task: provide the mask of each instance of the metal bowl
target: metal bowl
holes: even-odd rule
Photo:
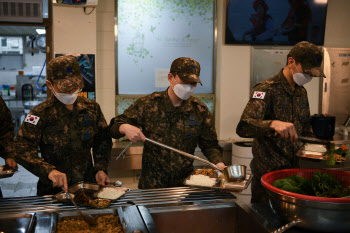
[[[244,165],[231,165],[224,168],[223,173],[226,180],[226,181],[230,182],[234,182],[241,181],[245,180],[246,174],[246,166]]]
[[[297,220],[302,221],[296,226],[302,228],[319,232],[350,232],[350,203],[340,203],[324,202],[305,200],[277,193],[270,190],[266,189],[269,195],[269,199],[270,205],[274,212],[287,222],[291,222]]]

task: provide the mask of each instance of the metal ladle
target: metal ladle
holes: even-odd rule
[[[69,193],[70,192],[66,192],[66,194],[70,199],[74,205],[78,212],[82,217],[85,222],[86,222],[91,226],[96,226],[97,224],[97,222],[93,216],[84,212],[81,212],[81,211],[77,205],[74,200]],[[62,189],[64,190],[63,186]]]
[[[173,151],[190,158],[195,159],[210,166],[219,171],[222,172],[226,181],[231,182],[240,181],[245,179],[246,175],[246,166],[244,165],[234,165],[228,166],[222,170],[222,169],[219,168],[214,164],[206,160],[188,153],[182,151],[166,145],[150,139],[149,138],[145,138],[145,140],[154,144],[165,148]]]

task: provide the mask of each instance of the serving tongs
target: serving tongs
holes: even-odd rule
[[[89,224],[91,226],[96,226],[97,224],[97,222],[95,218],[91,215],[81,211],[77,205],[74,200],[69,193],[70,192],[66,192],[66,194],[72,202],[74,205],[79,214],[82,216],[83,220]],[[62,190],[64,191],[64,189],[62,186]]]
[[[123,154],[123,160],[124,158],[124,154],[132,144],[134,142],[129,142],[129,143],[117,157],[116,160],[118,160]]]
[[[148,138],[145,138],[145,140],[154,144],[173,151],[190,158],[197,160],[210,166],[219,171],[223,174],[226,181],[230,182],[234,182],[244,180],[246,176],[246,166],[242,165],[234,165],[228,166],[223,169],[218,168],[216,165],[206,160],[188,153],[174,148]]]

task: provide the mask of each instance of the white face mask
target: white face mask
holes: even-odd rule
[[[190,84],[177,84],[173,87],[174,94],[175,93],[180,99],[184,100],[187,100],[191,95],[194,91],[196,87]],[[174,78],[175,82],[176,83],[176,80]]]
[[[61,102],[66,105],[70,105],[74,103],[76,100],[80,91],[80,89],[77,91],[71,94],[63,93],[57,93],[51,85],[53,93],[57,99]]]
[[[301,74],[295,64],[294,62],[294,64],[295,66],[298,72],[298,73],[293,74],[292,68],[291,71],[293,75],[293,79],[296,84],[300,86],[301,86],[311,81],[312,77],[309,76],[309,75],[302,73]]]

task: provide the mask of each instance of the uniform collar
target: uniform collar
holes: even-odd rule
[[[283,72],[283,68],[278,75],[281,81],[281,83],[283,87],[288,94],[292,96],[295,95],[295,96],[299,96],[301,95],[301,91],[302,87],[298,85],[295,85],[295,89],[293,92],[293,90],[289,83],[287,79],[284,75]]]
[[[83,102],[81,97],[78,97],[73,106],[74,106],[73,110],[68,110],[70,109],[66,108],[64,104],[59,101],[56,97],[52,96],[52,101],[51,99],[52,104],[56,106],[58,111],[58,115],[61,116],[63,116],[71,113],[77,110],[79,112],[87,108],[88,107],[84,101]]]
[[[180,106],[175,108],[171,102],[170,98],[168,94],[168,89],[162,93],[162,97],[164,98],[165,110],[167,112],[176,112],[174,111],[183,112],[190,111],[191,102],[192,96],[188,99],[182,102]]]

